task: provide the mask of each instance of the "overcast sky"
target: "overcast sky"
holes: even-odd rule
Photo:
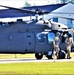
[[[0,0],[0,5],[5,5],[15,7],[19,7],[17,8],[22,7],[23,7],[25,3],[25,1],[29,2],[31,5],[35,5],[33,4],[38,5],[45,5],[51,3],[56,3],[57,0]],[[48,1],[49,1],[49,2],[48,3]]]

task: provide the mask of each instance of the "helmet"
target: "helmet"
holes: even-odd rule
[[[61,34],[58,32],[57,31],[56,36],[59,36]]]

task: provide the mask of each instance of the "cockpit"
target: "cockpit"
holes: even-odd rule
[[[43,32],[37,34],[38,43],[40,44],[53,43],[53,41],[55,37],[55,33],[53,32],[46,32],[48,33],[45,32],[41,33]],[[68,33],[66,32],[60,33],[60,37],[59,35],[60,41],[61,43],[65,43],[66,37],[67,39]]]
[[[46,33],[38,33],[37,36],[39,44],[52,43],[54,39],[55,35],[53,32],[50,32]]]

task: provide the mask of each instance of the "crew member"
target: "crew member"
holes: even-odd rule
[[[59,58],[59,54],[58,56],[59,52],[59,47],[60,41],[59,37],[60,33],[58,32],[57,32],[53,42],[54,49],[53,54],[53,58],[55,61],[55,58]]]
[[[73,42],[72,35],[70,34],[68,34],[68,36],[65,41],[66,45],[67,53],[67,59],[71,59],[70,53],[71,51],[71,47]]]

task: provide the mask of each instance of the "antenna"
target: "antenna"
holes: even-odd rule
[[[39,15],[37,13],[35,16],[36,21],[38,21],[38,19]]]

